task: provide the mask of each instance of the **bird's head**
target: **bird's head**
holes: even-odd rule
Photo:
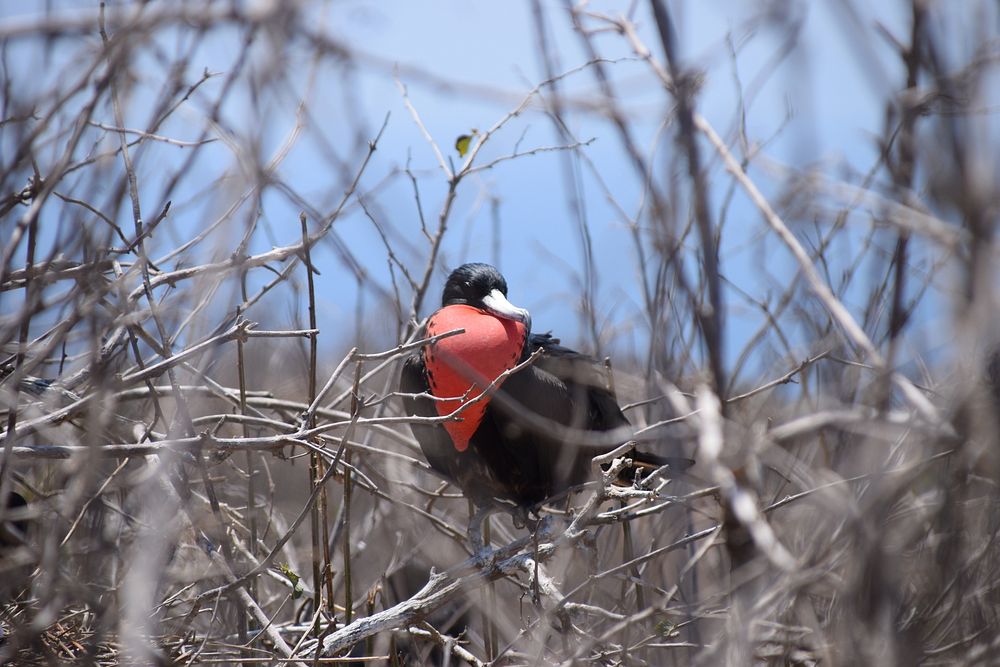
[[[442,307],[462,304],[481,309],[498,317],[521,322],[529,332],[531,325],[530,315],[527,310],[515,306],[507,300],[507,284],[501,273],[493,266],[483,263],[467,263],[457,268],[449,275],[444,288],[442,299]]]

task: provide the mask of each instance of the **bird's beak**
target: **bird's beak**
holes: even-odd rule
[[[525,326],[529,333],[531,329],[531,318],[529,312],[525,309],[519,308],[510,303],[501,291],[494,289],[481,300],[485,310],[491,313],[495,316],[520,322]]]

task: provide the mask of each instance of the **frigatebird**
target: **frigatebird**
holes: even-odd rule
[[[481,263],[467,263],[452,271],[443,289],[442,306],[429,319],[425,330],[429,338],[462,328],[465,332],[434,340],[406,358],[399,381],[405,410],[411,416],[438,417],[451,415],[460,419],[411,423],[411,428],[430,466],[461,488],[464,494],[480,506],[488,506],[500,499],[529,511],[544,500],[592,479],[591,459],[628,441],[633,433],[609,383],[609,370],[592,357],[564,347],[550,334],[532,334],[529,312],[508,302],[506,280],[494,266]],[[655,469],[665,465],[682,470],[694,463],[688,459],[663,457],[637,451],[629,454],[636,466]],[[626,469],[623,480],[634,480],[635,470]]]

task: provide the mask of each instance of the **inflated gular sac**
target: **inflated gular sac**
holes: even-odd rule
[[[516,366],[521,355],[528,330],[521,322],[499,318],[469,305],[451,305],[438,310],[430,319],[427,326],[428,335],[433,336],[460,328],[465,329],[463,333],[440,339],[426,348],[425,355],[427,378],[433,396],[450,398],[434,402],[439,416],[449,415],[460,407],[462,403],[478,396],[504,372]],[[463,421],[448,421],[444,425],[458,451],[465,451],[472,436],[480,424],[489,402],[489,396],[469,406],[459,414]]]

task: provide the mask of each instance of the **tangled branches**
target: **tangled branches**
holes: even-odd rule
[[[721,30],[707,57],[685,41],[706,18],[678,16],[661,0],[603,12],[597,3],[523,3],[533,29],[527,54],[542,72],[528,84],[476,80],[372,49],[343,29],[353,17],[321,2],[236,4],[220,1],[40,9],[0,24],[0,239],[0,662],[186,663],[366,660],[391,664],[721,664],[990,663],[997,652],[997,416],[1000,405],[995,290],[997,194],[996,40],[967,26],[946,3],[908,2],[894,20],[839,2],[825,31],[845,39],[873,71],[850,95],[880,119],[838,162],[816,146],[843,133],[822,110],[781,112],[772,88],[785,72],[795,89],[829,45],[810,42],[808,9],[795,3],[741,3],[734,24]],[[576,344],[615,361],[608,375],[644,449],[695,456],[693,474],[670,481],[657,471],[627,487],[612,485],[631,443],[595,462],[594,482],[546,504],[533,531],[500,512],[468,534],[468,502],[426,465],[407,424],[462,418],[406,416],[396,389],[401,357],[428,343],[420,328],[446,269],[488,253],[531,303],[535,322],[581,332]],[[996,25],[996,8],[980,2],[981,25]],[[457,159],[449,149],[458,134],[471,139]],[[477,26],[448,38],[486,39]],[[463,104],[491,116],[468,121]],[[825,100],[837,83],[817,80]]]

